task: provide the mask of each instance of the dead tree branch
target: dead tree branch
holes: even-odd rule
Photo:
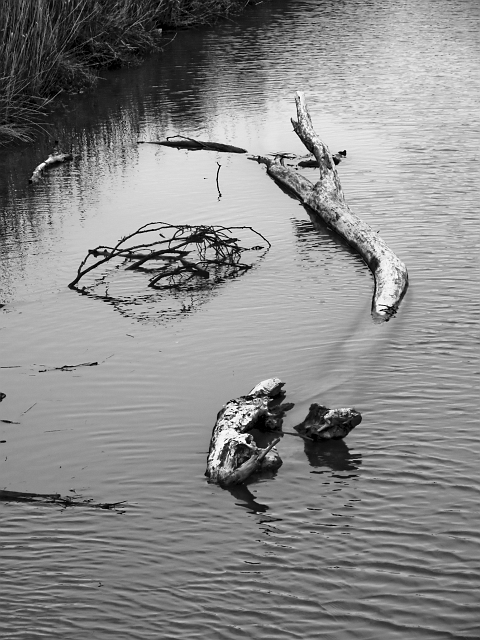
[[[374,275],[375,281],[375,289],[372,304],[372,316],[376,321],[387,321],[395,312],[408,286],[407,268],[372,228],[366,223],[352,213],[346,202],[335,165],[335,159],[328,148],[319,138],[314,130],[303,92],[297,92],[295,97],[298,121],[291,119],[295,131],[309,152],[313,154],[319,167],[320,179],[314,184],[294,170],[285,166],[276,158],[258,156],[253,159],[267,166],[267,173],[276,181],[295,195],[304,205],[350,244],[362,257]],[[346,152],[338,153],[344,157]]]
[[[113,247],[99,246],[89,251],[78,268],[76,277],[68,284],[69,288],[79,290],[78,283],[87,274],[116,258],[120,258],[124,263],[128,263],[127,270],[145,270],[152,274],[148,286],[157,289],[171,289],[194,285],[200,280],[208,280],[216,282],[227,277],[233,277],[251,268],[252,264],[242,260],[246,251],[269,249],[271,244],[262,234],[247,226],[229,227],[205,225],[196,226],[188,225],[173,225],[162,222],[154,222],[145,225],[123,238]],[[260,238],[266,244],[244,247],[235,235],[246,231],[252,233]],[[100,260],[91,263],[91,258],[101,256]],[[146,241],[139,242],[140,237],[147,235]]]
[[[157,141],[138,141],[138,144],[153,144],[181,149],[194,150],[204,150],[234,153],[247,153],[245,149],[230,145],[208,141],[203,141],[179,135],[167,137],[165,140]]]

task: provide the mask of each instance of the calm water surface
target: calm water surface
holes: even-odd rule
[[[240,20],[177,35],[164,52],[138,68],[110,73],[95,92],[66,99],[53,116],[49,136],[33,145],[4,150],[0,161],[1,303],[0,419],[20,424],[0,423],[0,487],[17,491],[76,493],[102,502],[127,501],[125,513],[1,502],[0,570],[0,632],[4,639],[285,639],[380,640],[480,638],[479,314],[480,174],[480,4],[474,0],[277,1],[249,9]],[[88,248],[111,243],[154,219],[172,223],[252,225],[274,245],[255,269],[199,298],[146,297],[145,279],[118,281],[119,291],[142,296],[136,303],[111,304],[75,293],[66,288]],[[305,210],[266,177],[264,169],[242,156],[180,151],[136,143],[177,133],[236,144],[256,154],[303,150],[290,125],[296,89],[305,90],[316,129],[333,151],[346,148],[349,156],[338,169],[351,208],[372,225],[408,266],[411,285],[395,320],[376,326],[369,317],[373,280],[363,262],[326,229],[313,227]],[[205,482],[206,453],[216,413],[227,400],[247,392],[258,381],[274,375],[283,378],[293,408],[285,424],[287,430],[304,418],[311,401],[360,409],[364,421],[343,443],[309,448],[298,438],[285,437],[278,447],[285,463],[276,476],[227,492]],[[73,163],[52,170],[38,186],[28,186],[30,172],[48,153],[55,138],[77,155]],[[41,370],[93,361],[100,365],[66,372]],[[220,162],[220,198],[214,179]]]

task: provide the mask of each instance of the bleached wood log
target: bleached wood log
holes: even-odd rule
[[[295,194],[297,198],[351,245],[362,257],[374,275],[375,281],[375,289],[372,304],[372,315],[375,320],[383,321],[389,319],[395,312],[408,286],[408,273],[405,265],[370,226],[352,212],[346,202],[331,152],[315,133],[305,101],[304,92],[297,92],[295,97],[298,121],[291,120],[295,131],[309,152],[313,153],[319,165],[320,179],[314,184],[294,170],[284,166],[279,160],[260,156],[253,158],[266,165],[268,174],[280,184]]]
[[[212,434],[205,475],[209,478],[209,482],[215,483],[226,486],[242,482],[257,470],[275,470],[281,466],[282,461],[275,447],[276,439],[263,449],[258,447],[250,431],[254,428],[263,428],[269,431],[279,431],[282,419],[269,412],[269,403],[281,390],[283,383],[277,378],[272,378],[256,385],[249,394],[229,401],[218,414]]]
[[[29,183],[35,183],[39,181],[41,177],[42,172],[46,169],[54,165],[68,161],[70,161],[74,158],[71,154],[57,153],[49,155],[49,157],[35,168],[29,180]]]

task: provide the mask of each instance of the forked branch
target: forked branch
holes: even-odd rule
[[[78,290],[80,280],[86,275],[112,260],[118,258],[128,265],[127,270],[146,270],[152,274],[148,286],[152,288],[178,288],[199,279],[216,281],[229,276],[234,276],[251,268],[251,263],[243,261],[244,252],[271,248],[270,243],[262,234],[247,226],[230,227],[207,225],[194,226],[190,225],[173,225],[162,222],[155,222],[144,225],[134,232],[119,240],[114,247],[100,246],[90,250],[80,264],[75,278],[68,284],[69,288]],[[265,245],[242,246],[236,235],[244,231],[249,231],[263,241]],[[144,242],[138,242],[142,236],[146,236]],[[92,262],[91,259],[100,256],[99,260]]]

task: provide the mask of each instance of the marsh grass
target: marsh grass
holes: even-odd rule
[[[248,0],[0,0],[0,143],[13,139],[31,140],[37,127],[41,125],[47,104],[61,91],[85,88],[96,81],[96,69],[125,65],[160,47],[159,28],[164,27],[184,27],[210,22],[219,17],[234,13],[248,4]]]

